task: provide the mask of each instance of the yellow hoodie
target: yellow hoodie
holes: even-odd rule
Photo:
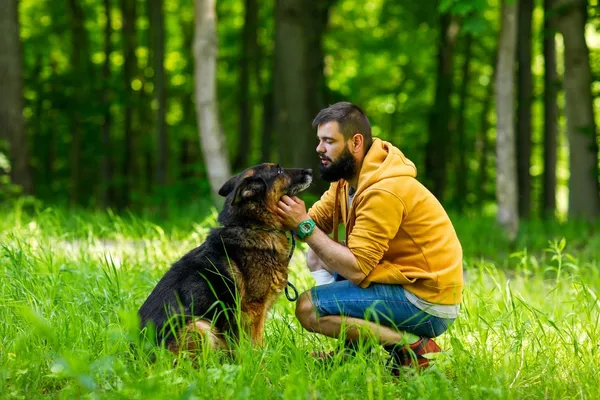
[[[462,248],[449,217],[435,196],[416,179],[416,167],[400,150],[389,143],[375,138],[363,162],[352,204],[348,208],[348,196],[349,184],[343,180],[332,183],[329,189],[309,210],[309,215],[326,234],[333,232],[336,241],[339,216],[346,227],[346,242],[366,277],[359,285],[366,288],[372,283],[401,284],[408,290],[428,302],[440,304],[459,304],[462,299],[463,273],[462,268]]]

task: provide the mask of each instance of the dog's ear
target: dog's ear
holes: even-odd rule
[[[237,179],[238,175],[235,175],[225,182],[219,190],[218,193],[221,196],[225,197],[232,192],[235,187],[235,183]]]
[[[259,177],[252,176],[250,177],[244,178],[236,188],[234,198],[231,205],[235,205],[242,201],[248,200],[257,196],[265,191],[267,186],[266,182],[263,178]]]

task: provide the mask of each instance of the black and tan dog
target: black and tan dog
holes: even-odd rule
[[[228,348],[225,337],[229,336],[235,340],[239,338],[240,326],[249,331],[253,344],[262,345],[264,326],[267,311],[287,284],[289,258],[293,246],[278,220],[276,212],[279,199],[286,194],[292,196],[306,189],[312,181],[312,171],[308,169],[284,169],[275,164],[262,164],[246,170],[228,180],[218,192],[226,198],[224,206],[218,217],[221,227],[213,228],[203,244],[189,252],[173,264],[156,286],[138,312],[142,327],[153,326],[156,340],[174,352],[185,350],[198,350],[198,345],[207,339],[210,346]]]

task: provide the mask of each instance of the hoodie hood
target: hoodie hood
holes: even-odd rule
[[[359,175],[357,193],[365,190],[374,183],[380,182],[385,179],[404,177],[416,178],[417,174],[417,169],[413,162],[406,158],[401,151],[390,143],[377,138],[375,138],[363,161]]]

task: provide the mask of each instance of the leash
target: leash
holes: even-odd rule
[[[285,289],[285,294],[287,299],[292,302],[296,301],[298,298],[298,292],[295,286],[288,280],[287,285]],[[293,231],[290,230],[291,244],[291,248],[290,252],[288,256],[288,264],[290,262],[294,252],[296,244]],[[290,295],[288,289],[291,287],[294,293],[293,297]]]
[[[288,281],[285,289],[285,293],[286,297],[289,301],[293,302],[297,300],[299,296],[298,292],[296,288],[292,283]],[[291,246],[290,253],[289,251],[287,262],[289,264],[295,250],[296,244],[293,231],[290,229]],[[250,227],[250,229],[263,231],[270,232],[283,233],[287,238],[286,231],[259,227],[258,227]],[[288,292],[290,287],[293,291],[293,296]]]

